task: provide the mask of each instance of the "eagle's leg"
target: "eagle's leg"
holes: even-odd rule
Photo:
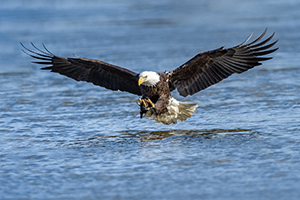
[[[150,100],[152,99],[148,99],[147,97],[146,102],[150,104],[151,105],[147,108],[149,111],[150,108],[154,108],[155,106],[153,102]]]
[[[155,106],[153,102],[148,98],[139,98],[138,102],[137,103],[140,107],[140,117],[143,118],[143,115],[150,112],[151,114],[153,111],[154,108],[155,110]]]
[[[148,110],[155,107],[154,103],[151,101],[152,100],[148,98],[144,99],[139,98],[139,101],[137,103],[139,106],[143,107],[147,110]]]
[[[147,114],[147,111],[151,108],[146,107],[148,106],[148,103],[144,100],[146,99],[142,99],[140,97],[137,103],[140,107],[140,118],[143,118],[143,116],[146,112]]]

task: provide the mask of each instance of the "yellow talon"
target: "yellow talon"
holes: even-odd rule
[[[153,102],[149,99],[142,99],[140,97],[137,103],[141,108],[142,110],[142,106],[146,111],[148,111],[152,108],[155,108],[155,106]]]
[[[152,115],[154,111],[152,110],[155,108],[155,104],[150,100],[152,99],[146,98],[145,99],[139,98],[137,102],[137,103],[140,107],[140,117],[143,118],[144,116],[148,116],[148,117]]]
[[[146,102],[150,104],[153,109],[155,107],[154,103],[150,100],[152,99],[147,99]],[[150,108],[149,107],[149,109],[150,109]]]
[[[141,106],[141,101],[142,103],[141,98],[139,98],[139,102],[136,103],[140,106]]]
[[[140,106],[146,106],[145,100],[140,98],[139,97],[139,102],[136,103]]]

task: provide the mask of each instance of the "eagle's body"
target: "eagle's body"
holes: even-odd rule
[[[173,123],[177,123],[177,120],[184,121],[188,118],[192,116],[192,114],[196,111],[197,103],[186,103],[180,102],[173,98],[170,91],[169,80],[169,73],[166,72],[158,73],[150,71],[145,71],[139,74],[139,82],[140,88],[142,95],[142,99],[150,99],[154,104],[155,110],[151,109],[143,111],[145,112],[147,117],[154,120],[159,123],[169,124]]]
[[[117,90],[124,91],[141,96],[139,103],[141,110],[141,117],[144,115],[157,122],[166,124],[177,123],[177,120],[183,121],[192,116],[196,109],[197,103],[186,103],[180,102],[172,97],[171,92],[176,89],[181,96],[192,95],[222,80],[235,73],[241,73],[256,66],[261,65],[260,61],[268,60],[272,57],[260,57],[278,50],[276,49],[266,50],[275,45],[277,41],[267,44],[273,37],[274,33],[269,37],[261,42],[259,42],[267,32],[267,28],[262,35],[252,42],[246,44],[253,34],[249,36],[246,41],[239,45],[231,48],[225,49],[221,48],[211,51],[200,53],[173,71],[157,73],[158,72],[146,71],[138,74],[127,69],[97,60],[82,58],[65,58],[54,55],[44,47],[46,51],[40,50],[32,44],[39,52],[35,52],[22,45],[29,55],[34,58],[42,60],[34,63],[50,65],[41,69],[49,70],[56,72],[74,79],[78,81],[86,81],[113,90]]]

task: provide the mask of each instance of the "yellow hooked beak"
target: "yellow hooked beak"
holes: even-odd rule
[[[148,79],[144,77],[140,77],[138,81],[138,86],[139,86]]]

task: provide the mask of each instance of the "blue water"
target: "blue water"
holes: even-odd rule
[[[0,193],[0,199],[229,199],[299,199],[300,171],[300,77],[300,44],[300,2],[295,0],[279,1],[268,0],[238,1],[209,1],[189,0],[181,1],[157,0],[148,2],[115,0],[111,1],[82,0],[62,1],[15,0],[11,1],[0,1]],[[157,71],[172,70],[200,52],[217,48],[221,46],[230,47],[239,44],[254,30],[254,37],[259,36],[267,26],[269,36],[275,30],[279,50],[272,54],[273,59],[243,74],[234,75],[218,84],[187,98],[183,98],[174,91],[173,96],[180,101],[199,102],[199,107],[193,117],[184,122],[168,126],[146,119],[139,119],[139,108],[136,103],[138,97],[127,93],[110,91],[88,83],[78,82],[56,74],[39,70],[39,66],[31,63],[32,59],[22,52],[19,41],[29,47],[31,41],[41,48],[43,42],[54,54],[71,57],[75,54],[82,57],[95,58],[140,72],[146,69]]]

